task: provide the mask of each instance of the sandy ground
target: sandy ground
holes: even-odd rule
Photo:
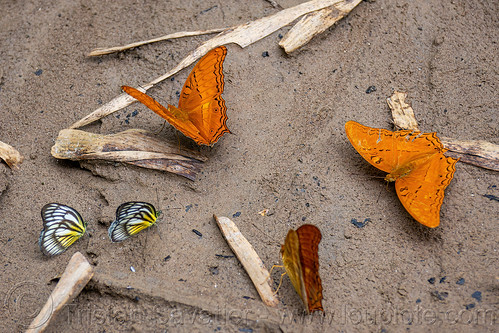
[[[192,182],[176,175],[118,164],[97,164],[91,172],[75,162],[58,161],[49,154],[58,132],[119,94],[122,83],[134,86],[145,83],[169,70],[208,36],[169,41],[95,59],[85,57],[92,48],[119,45],[178,31],[232,26],[277,12],[267,1],[172,0],[166,1],[0,1],[0,7],[0,140],[15,146],[26,158],[17,172],[0,163],[0,270],[1,332],[23,331],[46,299],[73,253],[80,250],[96,268],[95,277],[49,328],[51,332],[180,331],[283,332],[305,331],[440,332],[497,330],[498,300],[497,225],[499,186],[497,173],[460,163],[443,202],[440,227],[431,230],[414,221],[400,203],[392,185],[386,186],[383,173],[370,166],[355,151],[344,134],[344,123],[352,119],[369,126],[392,129],[390,112],[384,100],[395,90],[407,91],[422,130],[460,139],[482,139],[499,144],[497,112],[498,52],[498,1],[384,0],[362,2],[348,17],[289,57],[276,45],[287,27],[244,49],[230,44],[224,67],[226,82],[224,95],[228,108],[228,126],[234,134],[224,136],[213,148],[199,147],[180,134],[181,145],[198,149],[209,158],[197,180]],[[225,242],[211,216],[215,214],[232,218],[268,266],[281,263],[279,251],[288,230],[307,222],[318,226],[324,235],[319,248],[325,315],[304,316],[302,304],[287,277],[278,293],[280,304],[275,310],[265,307],[243,269]],[[76,208],[88,223],[88,234],[61,256],[45,258],[36,244],[42,225],[39,209],[48,202],[61,202]],[[123,243],[111,244],[106,233],[117,205],[130,200],[148,201],[160,207],[164,214],[157,226]],[[135,127],[157,132],[163,121],[143,106],[135,104],[83,129],[104,135]],[[191,67],[149,92],[161,101],[174,104]],[[159,136],[175,144],[178,135],[171,126]],[[302,2],[298,0],[278,0],[284,9]],[[256,214],[266,207],[274,213],[268,217]],[[351,219],[369,222],[359,229]],[[277,285],[281,271],[273,273],[273,286]],[[366,94],[369,86],[376,86],[376,91]]]

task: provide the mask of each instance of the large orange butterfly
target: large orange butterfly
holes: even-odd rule
[[[285,242],[281,249],[281,253],[284,266],[295,289],[304,303],[307,313],[308,314],[315,311],[324,311],[321,303],[322,299],[322,286],[320,277],[318,272],[319,268],[318,245],[322,238],[321,233],[317,227],[306,223],[296,230],[290,229],[286,237]]]
[[[223,62],[227,53],[226,46],[220,46],[207,53],[195,66],[189,75],[185,83],[181,92],[178,107],[168,104],[168,108],[166,108],[154,99],[134,88],[127,86],[121,87],[125,92],[139,101],[166,120],[185,135],[193,139],[197,144],[210,145],[215,144],[223,134],[231,132],[226,125],[227,118],[225,102],[221,95],[224,88]]]
[[[348,121],[345,126],[347,137],[359,154],[375,167],[389,174],[384,179],[389,182],[395,181],[396,192],[405,209],[420,223],[431,228],[437,227],[440,222],[440,210],[444,197],[444,191],[452,179],[455,171],[455,165],[458,160],[444,155],[445,149],[435,133],[424,133],[406,130],[392,132],[387,130],[367,127],[353,121]]]

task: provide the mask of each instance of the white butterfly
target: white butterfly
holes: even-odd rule
[[[161,212],[156,210],[153,205],[145,202],[125,202],[117,208],[115,221],[113,221],[108,230],[108,235],[112,242],[120,242],[155,224]]]
[[[43,229],[41,232],[39,239],[39,245],[42,252],[46,255],[50,256],[57,255],[62,253],[85,233],[87,225],[78,212],[74,209],[68,206],[56,203],[49,203],[42,208],[41,213],[43,221]]]

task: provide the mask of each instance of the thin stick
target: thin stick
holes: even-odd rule
[[[99,56],[113,53],[122,51],[140,46],[151,43],[172,39],[209,34],[222,32],[228,28],[218,28],[216,29],[205,30],[193,31],[189,31],[177,32],[148,40],[131,43],[123,46],[119,46],[107,48],[97,48],[91,51],[87,56]]]
[[[49,326],[50,322],[63,307],[77,296],[90,280],[94,273],[93,268],[86,259],[80,252],[76,252],[70,260],[61,278],[38,315],[32,322],[26,332],[29,333],[42,332]]]
[[[267,305],[273,307],[278,305],[278,298],[273,294],[272,289],[268,281],[269,273],[253,247],[241,233],[233,221],[226,217],[218,217],[214,215],[215,220],[228,244],[243,266],[252,281],[262,300]]]

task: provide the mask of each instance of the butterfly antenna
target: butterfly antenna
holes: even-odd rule
[[[159,131],[153,133],[156,135],[160,134],[166,126],[166,122],[167,124],[166,120],[164,120],[160,129],[159,130]]]

